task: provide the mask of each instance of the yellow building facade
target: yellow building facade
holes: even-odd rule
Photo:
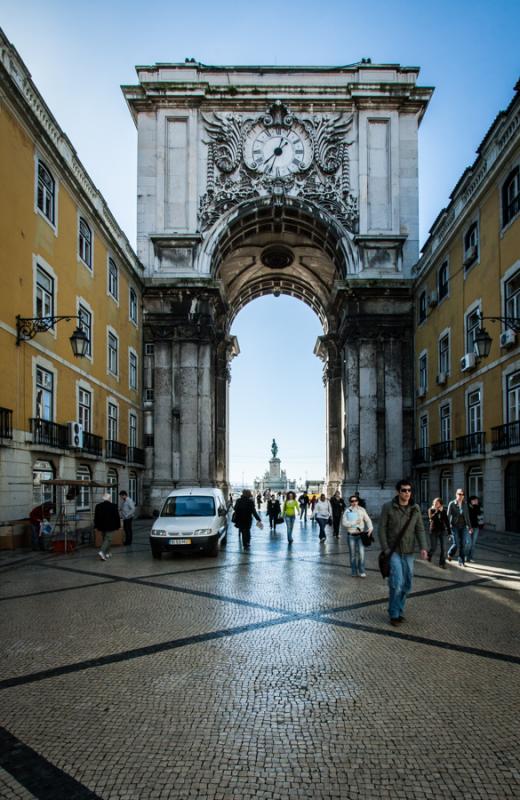
[[[141,325],[142,268],[129,243],[78,158],[72,146],[38,92],[17,52],[0,31],[0,239],[1,245],[0,348],[0,522],[27,517],[29,510],[52,492],[40,481],[51,478],[94,480],[113,484],[115,498],[119,489],[126,489],[139,505],[144,461],[141,401],[142,344]],[[84,358],[74,357],[69,339],[78,325],[88,341]],[[85,491],[79,501],[84,505],[93,501]]]
[[[438,495],[446,502],[453,498],[456,488],[463,487],[468,495],[479,495],[484,508],[486,522],[498,528],[520,532],[520,84],[516,84],[516,93],[508,109],[498,115],[480,146],[474,164],[466,170],[452,192],[449,206],[441,212],[432,228],[415,271],[416,327],[415,331],[416,421],[414,462],[421,503],[425,509]],[[489,336],[479,334],[482,327]],[[486,338],[489,352],[485,355]]]

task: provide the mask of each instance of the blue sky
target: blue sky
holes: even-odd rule
[[[0,25],[28,66],[35,82],[128,237],[135,244],[135,217],[136,133],[119,87],[136,81],[134,65],[182,61],[189,56],[208,64],[350,64],[369,56],[372,61],[422,67],[418,83],[436,88],[420,130],[420,201],[421,243],[463,171],[474,160],[476,149],[498,111],[507,106],[520,73],[518,34],[520,27],[520,4],[517,0],[416,2],[368,0],[364,3],[332,0],[247,3],[149,0],[146,4],[134,2],[42,0],[0,1]],[[266,468],[272,436],[280,440],[280,455],[292,477],[324,475],[324,399],[320,363],[312,354],[313,343],[321,331],[317,318],[302,303],[282,297],[260,299],[243,309],[232,329],[239,338],[242,354],[233,362],[231,392],[231,478],[250,480]]]

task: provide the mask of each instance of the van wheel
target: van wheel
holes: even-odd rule
[[[152,555],[154,559],[159,559],[160,561],[162,554],[162,549],[159,547],[151,545]]]

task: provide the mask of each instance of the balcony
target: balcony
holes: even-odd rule
[[[127,446],[120,442],[113,440],[105,440],[105,450],[107,459],[113,459],[126,462],[127,450]]]
[[[29,420],[30,424],[33,444],[36,444],[63,449],[68,447],[68,429],[66,425],[61,425],[50,421],[37,418],[32,418]]]
[[[477,432],[456,438],[456,445],[457,457],[464,457],[474,455],[483,455],[485,452],[485,433],[481,432]]]
[[[417,465],[431,462],[430,461],[430,447],[419,448],[414,450],[413,457],[413,464]]]
[[[145,462],[145,453],[143,449],[135,447],[128,447],[127,459],[128,463],[144,466]]]
[[[520,420],[514,422],[492,428],[492,451],[507,449],[520,446]]]
[[[82,452],[90,454],[100,458],[102,457],[102,445],[103,441],[101,437],[88,432],[83,431],[83,441]]]
[[[12,410],[6,408],[0,407],[0,438],[7,439],[12,439]]]
[[[431,457],[431,461],[435,461],[448,460],[453,458],[453,440],[448,440],[440,442],[431,445],[430,451]]]

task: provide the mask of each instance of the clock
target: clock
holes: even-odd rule
[[[313,151],[311,139],[303,126],[296,124],[289,128],[275,125],[267,127],[262,124],[257,124],[252,129],[245,143],[244,157],[247,166],[251,169],[273,179],[286,177],[291,174],[307,170],[311,164]]]

